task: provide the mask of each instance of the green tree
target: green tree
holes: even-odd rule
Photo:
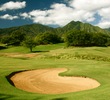
[[[21,43],[25,38],[26,34],[22,32],[18,31],[16,31],[8,35],[4,36],[3,36],[1,41],[3,41],[1,42],[8,45],[12,45],[17,46],[21,44]]]
[[[37,35],[36,38],[37,45],[38,44],[44,44],[42,45],[50,44],[54,44],[62,42],[61,41],[61,39],[57,34],[49,32],[45,32],[45,33]]]
[[[1,39],[1,41],[3,44],[7,44],[8,45],[10,40],[10,36],[6,35],[7,36],[3,36]]]
[[[90,33],[83,31],[77,31],[73,30],[69,32],[68,32],[65,37],[65,41],[67,44],[67,46],[81,46],[85,47],[90,46],[106,46],[110,45],[110,39],[109,41],[110,36],[106,35],[108,34],[98,33]]]
[[[35,39],[31,36],[27,36],[26,38],[22,43],[22,45],[30,49],[30,52],[32,52],[32,50],[36,45]]]

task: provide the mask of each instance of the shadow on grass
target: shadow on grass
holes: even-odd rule
[[[8,48],[4,46],[0,46],[0,50],[6,49]]]
[[[0,100],[7,100],[14,97],[13,95],[1,94],[0,95]]]
[[[53,98],[55,99],[51,99],[54,100],[67,100],[67,98]]]
[[[48,51],[32,51],[32,53],[36,53],[43,52],[50,52]]]
[[[29,58],[27,57],[12,57],[15,59],[25,60],[29,60]]]
[[[38,97],[36,98],[31,100],[42,100],[44,98],[42,97]]]

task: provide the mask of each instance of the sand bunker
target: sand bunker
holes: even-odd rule
[[[67,69],[65,68],[53,68],[51,69],[43,69],[28,71],[18,73],[11,77],[11,79],[13,82],[15,86],[16,87],[23,90],[30,92],[36,93],[49,94],[59,94],[64,93],[75,92],[79,91],[92,89],[97,87],[101,85],[95,80],[89,78],[79,77],[66,77],[66,76],[64,77],[57,75],[62,72],[67,71]]]

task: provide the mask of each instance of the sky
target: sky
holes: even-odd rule
[[[102,28],[110,28],[110,0],[0,0],[0,28],[6,28],[11,27],[24,25],[28,24],[39,23],[45,25],[47,25],[53,27],[62,27],[72,21],[80,21],[85,23],[89,23],[93,25],[98,26]]]

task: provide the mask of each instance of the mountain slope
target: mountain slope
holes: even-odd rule
[[[40,33],[44,33],[46,31],[50,31],[55,32],[54,28],[53,28],[39,24],[30,24],[32,25],[27,25],[16,27],[7,28],[3,29],[0,29],[0,35],[3,35],[10,34],[17,31],[27,33],[25,34],[29,34],[36,35]]]
[[[71,22],[64,26],[65,27],[59,28],[54,28],[39,24],[24,25],[24,26],[15,27],[0,29],[0,36],[5,35],[9,34],[8,35],[17,31],[19,33],[24,33],[29,34],[36,35],[40,33],[44,33],[44,32],[48,31],[59,34],[64,34],[69,31],[72,30],[76,30],[88,32],[93,33],[100,33],[109,34],[110,36],[110,31],[102,29],[96,26],[90,25],[92,24],[84,23],[83,23],[79,21],[75,22],[76,21],[71,21]]]
[[[71,30],[76,30],[88,32],[95,33],[101,33],[110,34],[110,32],[106,30],[100,28],[96,26],[90,25],[92,24],[84,23],[83,23],[79,21],[75,22],[76,21],[71,21],[71,22],[67,24],[67,25],[63,27],[58,29],[59,32],[65,33]]]
[[[110,28],[106,28],[105,30],[110,31]]]

